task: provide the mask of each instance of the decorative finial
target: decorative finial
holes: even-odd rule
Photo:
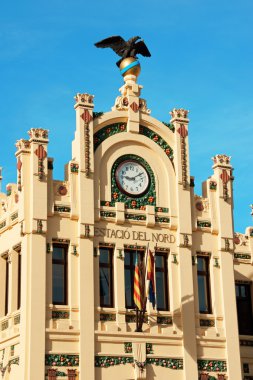
[[[146,57],[150,57],[151,55],[144,41],[138,41],[141,37],[137,36],[133,37],[126,41],[120,36],[112,36],[98,42],[94,45],[99,48],[105,48],[109,47],[113,49],[116,54],[122,57],[116,64],[120,68],[122,76],[130,75],[134,75],[137,77],[140,73],[140,64],[137,58],[137,54],[140,54]]]

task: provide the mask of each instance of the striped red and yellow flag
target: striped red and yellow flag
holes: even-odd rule
[[[138,262],[138,255],[136,254],[135,270],[134,275],[134,302],[138,309],[141,310],[142,310],[141,293],[140,276],[140,272]]]

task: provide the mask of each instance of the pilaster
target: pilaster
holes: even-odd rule
[[[79,379],[82,380],[88,379],[95,380],[94,359],[95,354],[94,337],[94,259],[93,254],[94,246],[93,242],[94,228],[94,178],[93,180],[94,168],[93,137],[93,115],[92,111],[94,106],[93,101],[94,96],[87,94],[77,94],[75,98],[76,102],[74,107],[76,111],[76,128],[75,139],[72,146],[72,156],[73,160],[78,166],[77,191],[77,204],[79,205],[78,214],[78,222],[77,241],[79,249],[79,298],[80,322],[80,365],[79,369],[80,373]],[[74,186],[70,189],[74,192]]]
[[[47,229],[47,155],[48,131],[41,129],[32,129],[28,132],[31,140],[19,140],[17,143],[18,150],[16,154],[18,161],[18,182],[20,198],[20,206],[19,221],[22,225],[21,232],[22,256],[21,277],[21,322],[20,329],[21,333],[20,340],[20,378],[24,379],[43,378],[45,371],[44,360],[45,362],[45,315],[46,293],[46,240],[45,236]]]
[[[177,238],[179,269],[179,284],[181,300],[181,313],[183,334],[184,380],[198,379],[197,356],[196,333],[195,326],[194,293],[192,269],[192,254],[191,250],[192,240],[191,200],[190,180],[189,159],[188,128],[189,119],[188,118],[188,111],[181,109],[173,109],[170,113],[172,117],[170,123],[174,125],[175,131],[174,135],[175,141],[174,149],[175,155],[175,162],[176,182],[178,227]]]
[[[231,380],[242,380],[241,374],[240,353],[236,304],[236,299],[235,290],[231,291],[231,285],[235,285],[233,258],[233,238],[234,234],[233,227],[233,202],[232,183],[233,179],[232,172],[233,170],[230,164],[230,157],[223,155],[216,155],[213,159],[214,163],[213,167],[214,171],[214,177],[217,184],[216,202],[217,208],[218,229],[219,231],[218,238],[218,242],[220,262],[221,294],[224,318],[224,327],[226,339],[226,344],[227,348],[226,352],[227,356],[228,378]]]

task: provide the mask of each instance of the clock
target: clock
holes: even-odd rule
[[[150,178],[148,173],[144,166],[137,161],[133,159],[128,159],[121,162],[117,167],[115,171],[115,177],[118,188],[124,193],[128,195],[128,196],[137,197],[142,195],[148,191],[150,184]]]

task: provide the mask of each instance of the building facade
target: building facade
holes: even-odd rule
[[[53,159],[48,157],[48,130],[32,129],[28,132],[30,138],[17,141],[17,183],[8,185],[6,193],[1,193],[0,233],[0,377],[4,380],[76,379],[85,380],[133,379],[214,380],[253,380],[252,266],[253,260],[253,227],[247,228],[245,234],[235,233],[233,227],[233,170],[228,155],[213,156],[213,174],[204,182],[202,196],[194,194],[194,180],[189,171],[188,110],[172,109],[170,123],[165,123],[153,118],[145,100],[140,97],[142,87],[137,82],[137,72],[125,72],[123,85],[111,111],[104,113],[94,113],[93,95],[78,93],[75,98],[76,129],[72,147],[72,158],[65,168],[65,180],[61,181],[53,179]],[[147,248],[155,253],[157,302],[155,308],[148,302],[142,332],[136,332],[136,315],[133,300],[133,284],[136,256],[141,264],[144,260]]]

